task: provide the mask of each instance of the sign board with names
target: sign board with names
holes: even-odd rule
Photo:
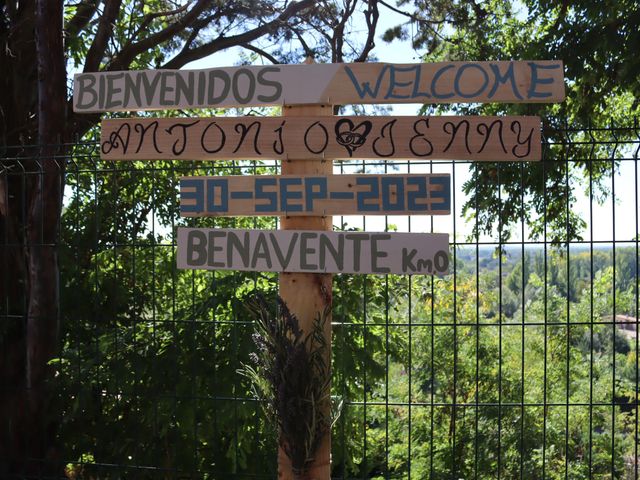
[[[101,135],[101,158],[119,160],[182,159],[191,160],[228,159],[284,159],[288,158],[323,159],[437,159],[498,161],[541,160],[541,122],[538,116],[416,116],[368,117],[364,116],[330,117],[248,117],[178,118],[136,118],[103,120]]]
[[[375,63],[245,66],[198,70],[157,70],[84,73],[74,74],[74,112],[137,111],[201,108],[317,104],[341,105],[345,104],[436,103],[548,103],[562,101],[565,97],[562,61],[505,61],[467,62],[466,61],[412,64]]]
[[[448,234],[410,233],[337,232],[294,230],[250,230],[178,228],[177,264],[179,269],[233,270],[250,271],[326,273],[446,275],[449,270]]]
[[[325,176],[266,175],[254,176],[183,177],[180,180],[180,214],[185,217],[224,216],[289,216],[328,215],[398,215],[407,214],[430,215],[449,215],[451,206],[450,174],[340,175]]]

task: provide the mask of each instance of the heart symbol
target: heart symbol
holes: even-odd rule
[[[365,143],[368,135],[372,128],[372,123],[369,121],[364,121],[355,126],[353,122],[347,118],[345,118],[338,121],[335,125],[336,140],[338,144],[342,145],[348,152],[351,158],[353,151],[354,151]],[[346,129],[342,128],[347,125]]]

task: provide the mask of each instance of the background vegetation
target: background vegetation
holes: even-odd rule
[[[456,273],[443,278],[388,276],[337,276],[334,282],[333,388],[334,400],[345,404],[333,432],[334,475],[340,478],[448,478],[454,473],[460,478],[633,478],[636,458],[638,350],[636,332],[624,332],[613,321],[613,313],[635,317],[638,309],[637,246],[521,244],[502,247],[461,244],[452,250]],[[270,172],[271,167],[172,163],[102,164],[80,147],[69,172],[66,207],[62,217],[63,355],[54,361],[58,399],[56,414],[61,421],[59,440],[70,477],[112,476],[248,478],[252,475],[274,477],[276,440],[246,379],[237,371],[255,349],[251,337],[254,327],[245,303],[257,290],[275,301],[277,277],[268,273],[176,271],[173,229],[183,223],[245,228],[274,228],[273,219],[178,219],[175,181],[181,174]]]

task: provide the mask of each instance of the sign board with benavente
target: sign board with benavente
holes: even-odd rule
[[[284,272],[326,273],[445,275],[449,269],[448,234],[406,233],[337,232],[293,230],[256,230],[179,228],[177,261],[178,269],[230,270]]]

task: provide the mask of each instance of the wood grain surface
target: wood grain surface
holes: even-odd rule
[[[338,175],[282,175],[195,177],[181,177],[180,182],[180,212],[182,217],[249,216],[372,215],[448,215],[451,211],[451,183],[449,174],[371,174],[353,175],[342,174]]]
[[[101,143],[101,158],[113,160],[143,160],[166,159],[201,160],[218,159],[359,159],[430,159],[496,161],[541,160],[541,122],[538,116],[402,116],[388,117],[354,116],[337,117],[303,116],[294,118],[245,116],[240,117],[186,118],[137,118],[104,120],[102,124]]]
[[[237,107],[316,104],[382,104],[405,103],[428,104],[451,103],[549,103],[562,101],[565,97],[563,66],[561,61],[528,61],[448,62],[407,64],[375,63],[247,66],[195,70],[158,70],[82,73],[74,75],[73,109],[77,112],[88,112],[162,110],[216,107]]]

